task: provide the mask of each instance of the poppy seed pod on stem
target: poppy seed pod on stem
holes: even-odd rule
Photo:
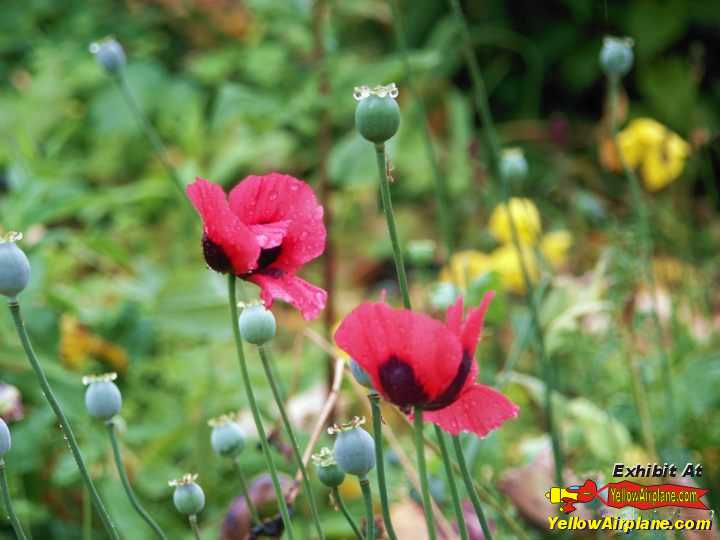
[[[328,429],[328,433],[337,435],[334,450],[335,460],[342,470],[361,479],[366,478],[368,472],[373,469],[376,463],[375,456],[375,441],[369,433],[360,427],[365,422],[364,418],[355,417],[348,423],[334,426]]]
[[[273,339],[276,333],[276,322],[275,317],[271,310],[266,309],[262,303],[248,305],[243,308],[239,318],[240,333],[243,339],[252,344],[260,346],[268,342]]]
[[[173,495],[173,502],[177,510],[184,515],[193,516],[198,514],[204,509],[205,503],[205,496],[203,490],[195,481],[198,475],[196,474],[187,474],[180,478],[169,482],[170,487],[175,487]]]
[[[504,150],[502,153],[499,166],[502,175],[509,180],[516,181],[525,179],[528,172],[528,163],[521,148],[510,148]]]
[[[317,453],[312,455],[312,459],[317,471],[318,477],[323,484],[328,487],[333,488],[340,486],[345,478],[345,472],[338,466],[332,451],[328,447],[324,447]]]
[[[361,385],[369,389],[373,389],[372,383],[367,373],[354,359],[350,359],[349,363],[351,372],[355,380]]]
[[[30,275],[30,264],[24,252],[14,243],[22,239],[22,233],[11,232],[5,236],[0,238],[0,294],[8,297],[12,299],[25,289],[29,281]]]
[[[358,102],[355,113],[355,122],[358,132],[367,140],[376,144],[382,144],[394,136],[397,132],[400,122],[400,112],[399,107],[395,99],[398,94],[397,86],[392,83],[386,86],[379,85],[374,87],[362,86],[355,88],[353,96]]]
[[[628,73],[632,67],[634,58],[633,48],[633,40],[629,38],[623,38],[606,36],[603,41],[603,45],[601,49],[599,57],[602,68],[608,76],[621,77]]]
[[[219,455],[226,457],[234,457],[240,454],[245,446],[245,437],[242,429],[235,419],[233,415],[224,415],[218,418],[210,420],[208,424],[212,427],[211,438],[211,444],[213,451]]]
[[[90,45],[90,52],[95,55],[97,61],[109,74],[116,74],[126,65],[126,56],[122,45],[112,37],[108,37],[99,41],[95,42]]]
[[[103,420],[109,420],[120,412],[122,404],[122,398],[121,393],[117,385],[113,382],[117,377],[117,373],[109,373],[104,375],[90,376],[83,377],[83,384],[88,386],[85,395],[85,402],[86,408],[91,416]]]

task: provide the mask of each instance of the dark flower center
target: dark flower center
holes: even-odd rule
[[[261,249],[260,254],[258,260],[258,264],[257,271],[263,270],[275,262],[278,258],[281,252],[282,244],[272,248],[266,249]]]
[[[406,407],[414,405],[420,405],[424,403],[428,400],[428,396],[416,378],[412,366],[398,358],[392,355],[386,362],[379,367],[379,375],[382,386],[390,401],[400,407]]]
[[[461,363],[455,376],[446,389],[437,397],[423,408],[427,410],[437,410],[447,407],[455,401],[466,382],[471,369],[473,359],[467,351],[463,351]]]
[[[214,270],[221,273],[228,273],[233,270],[231,262],[221,247],[210,239],[206,233],[202,236],[202,244],[204,257],[209,267]]]

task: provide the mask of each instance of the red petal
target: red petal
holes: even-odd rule
[[[494,291],[489,291],[484,296],[479,307],[470,310],[466,319],[463,325],[461,338],[463,349],[469,352],[470,356],[474,356],[478,341],[482,332],[484,323],[484,318],[490,303],[495,294]]]
[[[255,268],[260,251],[260,247],[257,242],[254,235],[246,225],[231,211],[222,187],[198,177],[195,182],[187,186],[186,190],[189,198],[203,221],[204,231],[210,240],[221,247],[223,251],[230,261],[236,274],[243,274]]]
[[[230,192],[229,199],[230,208],[246,224],[265,224],[287,220],[289,223],[285,237],[282,242],[282,251],[272,266],[293,273],[304,264],[321,255],[325,250],[326,231],[323,221],[323,208],[318,202],[311,188],[304,182],[293,177],[277,173],[271,173],[263,176],[249,176],[241,182]]]
[[[460,295],[455,303],[447,308],[446,315],[446,324],[450,331],[461,338],[463,315],[463,299]]]
[[[277,277],[267,274],[258,272],[251,275],[248,279],[260,286],[262,299],[268,308],[272,305],[274,299],[280,299],[292,305],[301,311],[304,319],[309,320],[316,318],[325,306],[327,298],[326,291],[309,283],[294,275],[286,273]]]
[[[287,233],[290,223],[289,219],[277,222],[260,225],[250,225],[249,228],[255,235],[258,243],[262,249],[267,249],[279,246],[282,242]]]
[[[424,413],[425,419],[436,424],[451,435],[457,435],[461,432],[466,431],[472,432],[481,437],[485,436],[492,430],[497,428],[509,419],[517,416],[518,407],[499,392],[488,386],[476,384],[466,389],[457,401],[445,408],[435,411],[428,411]]]
[[[425,315],[402,309],[394,309],[383,303],[373,303],[367,302],[360,305],[344,319],[335,335],[335,342],[364,368],[370,377],[376,389],[384,393],[379,375],[379,367],[391,357],[395,357],[412,367],[414,376],[417,381],[431,400],[445,390],[458,371],[462,353],[459,340],[440,322]]]

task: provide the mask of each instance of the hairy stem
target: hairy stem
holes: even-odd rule
[[[361,532],[348,510],[342,498],[338,488],[332,488],[333,497],[338,507],[343,514],[358,540],[364,540]]]
[[[371,392],[368,397],[371,403],[373,432],[375,443],[376,467],[382,514],[386,532],[390,540],[398,540],[391,520],[389,503],[386,482],[382,430],[382,419],[379,401],[381,397],[375,392]]]
[[[247,482],[240,463],[239,458],[235,458],[233,461],[238,477],[243,497],[245,498],[246,504],[254,522],[257,523],[261,523],[261,519],[258,511],[250,496]]]
[[[371,488],[369,481],[366,476],[365,478],[359,479],[366,511],[366,534],[365,538],[368,540],[375,540],[376,536]]]
[[[460,438],[456,435],[453,439],[453,444],[456,456],[465,484],[466,490],[482,528],[485,540],[492,540],[492,535],[482,508],[481,502],[472,482],[472,478],[468,469],[461,443]]]
[[[15,512],[12,502],[6,476],[4,459],[0,458],[0,486],[2,490],[2,497],[13,529],[16,535],[19,540],[26,540],[27,537],[21,524]]]
[[[424,449],[423,426],[423,411],[420,407],[415,407],[414,412],[414,436],[416,449],[418,473],[420,480],[421,488],[421,492],[427,529],[428,529],[428,538],[431,540],[436,540],[436,529],[430,496],[428,477]]]
[[[434,425],[436,437],[440,448],[451,497],[452,502],[461,538],[461,540],[469,540],[469,535],[466,522],[462,508],[459,494],[455,479],[454,473],[452,469],[451,461],[447,446],[445,434],[439,426]]]
[[[197,517],[196,515],[192,515],[188,518],[190,526],[196,540],[200,540],[201,538],[199,527],[197,521]]]

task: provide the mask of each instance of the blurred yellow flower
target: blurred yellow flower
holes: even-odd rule
[[[518,238],[521,243],[529,245],[533,244],[541,233],[541,223],[539,211],[531,199],[524,198],[511,198],[508,204],[509,208],[509,213],[505,204],[498,205],[491,213],[489,221],[489,227],[491,231],[500,242],[504,243],[508,243],[512,242],[512,232],[510,226],[509,216],[512,215],[515,226],[517,230]]]
[[[522,269],[516,248],[511,244],[504,244],[496,249],[491,253],[492,267],[500,276],[503,286],[512,291],[518,293],[524,293],[526,289]],[[522,252],[524,261],[527,268],[530,279],[534,282],[538,277],[538,267],[536,257],[529,247],[523,245]]]
[[[645,187],[650,191],[657,191],[665,187],[680,176],[684,168],[685,162],[690,153],[691,148],[689,144],[678,135],[657,121],[647,118],[638,118],[630,123],[618,136],[618,144],[624,160],[629,168],[639,168]]]
[[[466,250],[464,251],[456,252],[451,258],[448,264],[441,270],[440,277],[440,281],[453,284],[461,290],[466,291],[471,282],[485,273],[492,271],[492,264],[491,257],[484,253],[473,250]]]
[[[116,371],[124,372],[127,368],[128,360],[126,350],[92,333],[71,315],[62,314],[60,325],[61,334],[59,347],[61,359],[66,366],[72,369],[82,369],[89,359],[93,357],[103,362]]]
[[[563,266],[567,260],[569,250],[572,244],[572,237],[568,230],[559,230],[550,232],[544,235],[540,242],[540,251],[554,269]]]

